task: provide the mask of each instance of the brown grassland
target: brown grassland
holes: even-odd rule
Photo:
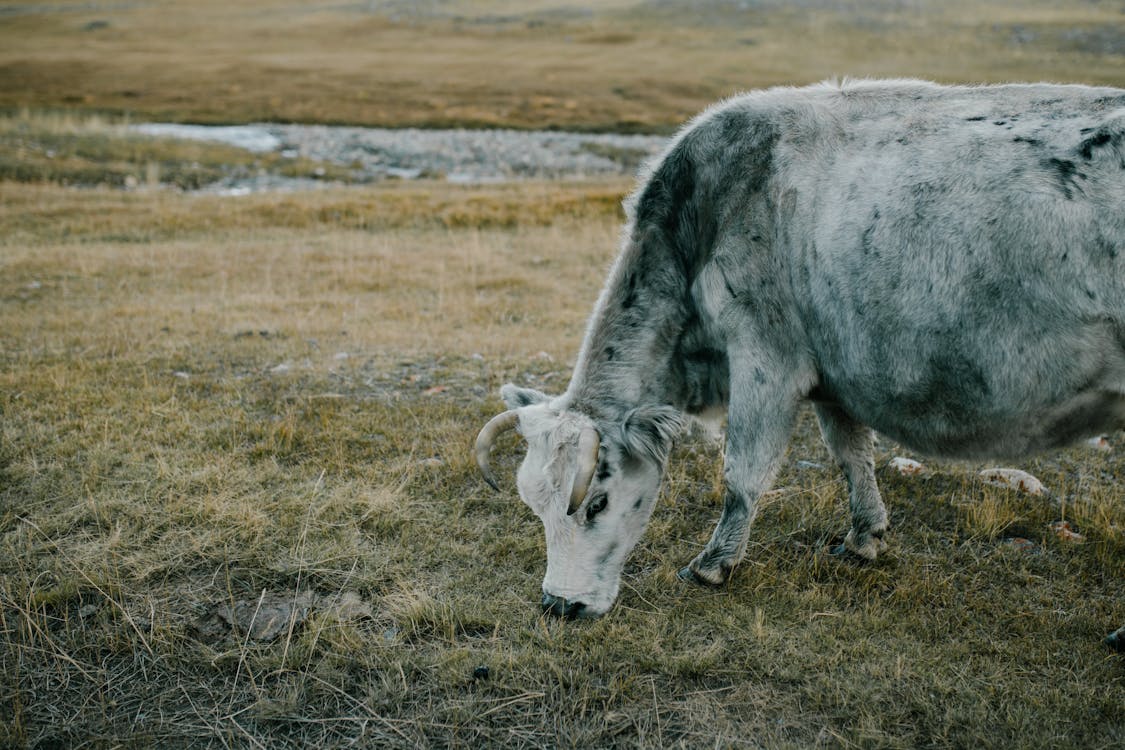
[[[205,122],[290,121],[381,125],[470,126],[668,131],[717,98],[756,86],[809,83],[833,76],[914,76],[949,82],[1045,79],[1121,85],[1124,81],[1125,25],[1120,0],[924,0],[915,3],[898,0],[604,0],[594,3],[504,0],[366,0],[348,3],[206,0],[96,4],[58,0],[33,3],[0,1],[0,108],[70,108],[158,119]]]
[[[537,2],[362,3],[315,6],[253,3],[0,4],[0,194],[0,747],[560,747],[1120,747],[1125,744],[1125,661],[1100,643],[1125,617],[1125,434],[1110,435],[1111,452],[1081,446],[1021,462],[1051,490],[1038,499],[979,482],[980,464],[929,462],[926,475],[903,478],[886,464],[905,450],[883,440],[876,461],[892,524],[889,551],[873,565],[826,555],[847,528],[846,488],[805,412],[751,536],[750,553],[727,587],[711,590],[680,584],[674,573],[704,545],[720,507],[720,447],[700,433],[679,441],[650,527],[628,564],[619,606],[596,622],[546,621],[536,607],[545,558],[541,526],[513,490],[519,443],[507,441],[494,460],[506,490],[495,494],[478,478],[468,448],[506,381],[561,391],[619,234],[625,182],[538,182],[470,187],[425,180],[234,198],[184,193],[230,167],[304,173],[333,166],[275,161],[220,147],[132,138],[115,125],[122,117],[666,129],[714,97],[742,87],[844,74],[913,74],[942,79],[1046,78],[1125,84],[1121,3],[759,3],[709,2],[693,13],[674,2],[606,2],[590,13]],[[1064,519],[1086,537],[1080,544],[1058,537],[1048,525]]]

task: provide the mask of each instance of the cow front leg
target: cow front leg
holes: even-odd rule
[[[724,583],[745,554],[750,526],[754,518],[759,497],[768,490],[776,474],[793,426],[799,397],[784,388],[770,388],[758,381],[763,371],[755,367],[749,371],[756,373],[756,379],[741,389],[733,373],[724,462],[725,496],[720,518],[708,544],[678,575],[683,580],[715,585]]]
[[[1113,633],[1106,637],[1105,642],[1109,647],[1120,653],[1125,653],[1125,625]]]
[[[873,453],[873,431],[855,420],[834,404],[816,403],[815,408],[824,441],[845,475],[848,484],[851,527],[844,541],[844,548],[871,562],[887,547],[884,537],[887,527],[887,514],[875,479]]]

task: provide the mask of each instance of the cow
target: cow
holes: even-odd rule
[[[499,392],[508,409],[488,421],[478,435],[474,454],[486,481],[496,488],[488,453],[500,431],[517,429],[528,448],[517,474],[518,493],[545,526],[547,559],[541,602],[544,612],[569,618],[602,616],[616,600],[623,566],[651,516],[670,449],[687,420],[726,416],[722,512],[710,540],[678,577],[708,585],[724,584],[744,555],[757,502],[775,477],[801,403],[812,402],[824,441],[847,480],[851,524],[843,547],[869,561],[883,550],[889,521],[874,475],[873,430],[925,455],[965,459],[1020,457],[1125,427],[1125,90],[1071,85],[944,86],[916,80],[863,80],[753,91],[714,105],[687,124],[649,166],[626,204],[627,221],[621,248],[594,308],[566,392],[556,397],[508,383]],[[1107,637],[1107,645],[1125,652],[1125,627]]]

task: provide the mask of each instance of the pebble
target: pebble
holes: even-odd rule
[[[1090,439],[1085,442],[1090,447],[1096,450],[1107,453],[1112,452],[1113,448],[1108,439],[1107,436],[1099,436]]]
[[[889,462],[889,466],[903,476],[917,476],[922,474],[926,471],[926,467],[919,462],[909,458],[899,456],[894,458]]]
[[[1048,525],[1054,533],[1062,540],[1077,543],[1085,542],[1085,537],[1073,529],[1068,521],[1060,520]]]
[[[1002,540],[1004,545],[1029,554],[1038,552],[1036,544],[1027,538],[1019,537],[1013,537]]]
[[[1007,468],[992,468],[981,471],[979,476],[985,483],[1019,491],[1027,494],[1039,496],[1047,493],[1046,488],[1039,479],[1022,470]]]

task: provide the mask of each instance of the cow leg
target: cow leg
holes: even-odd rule
[[[1113,633],[1106,637],[1105,642],[1109,647],[1120,653],[1125,653],[1125,625]]]
[[[779,384],[774,387],[762,382],[764,370],[752,365],[739,368],[732,366],[731,393],[724,460],[725,496],[721,515],[707,546],[677,575],[683,580],[715,585],[724,583],[745,554],[750,526],[754,518],[759,497],[768,490],[776,474],[793,426],[799,395],[791,392],[789,384]],[[748,383],[735,373],[755,373]]]
[[[814,405],[825,443],[845,474],[849,489],[849,505],[852,525],[844,541],[844,548],[865,559],[872,560],[887,546],[883,539],[887,526],[887,514],[875,479],[873,455],[873,431],[850,417],[835,404],[817,403]]]

